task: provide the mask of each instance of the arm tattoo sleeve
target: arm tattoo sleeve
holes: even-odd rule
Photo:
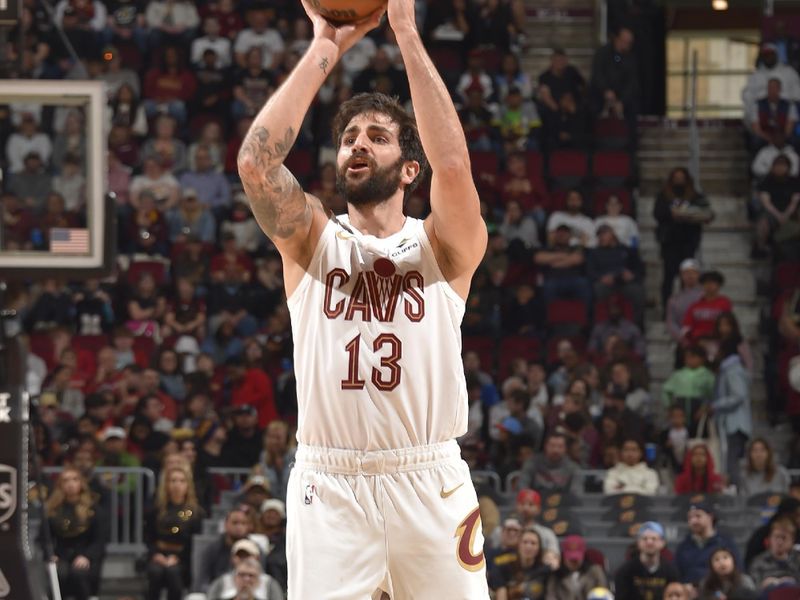
[[[282,164],[296,138],[293,128],[287,128],[282,137],[273,138],[269,130],[263,127],[255,127],[246,136],[239,153],[239,165],[248,164],[248,168],[240,169],[241,178],[255,217],[270,238],[286,239],[291,237],[298,229],[309,223],[312,213],[300,184],[287,168]]]

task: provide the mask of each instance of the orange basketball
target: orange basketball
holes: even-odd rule
[[[310,4],[324,16],[329,20],[336,23],[347,23],[357,21],[371,14],[380,8],[386,5],[386,0],[310,0]]]

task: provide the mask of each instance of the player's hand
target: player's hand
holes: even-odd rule
[[[415,0],[388,0],[388,13],[389,25],[395,33],[402,31],[416,31]]]
[[[363,19],[357,22],[338,25],[332,23],[319,13],[311,4],[309,0],[301,0],[306,13],[312,22],[314,39],[326,39],[332,41],[337,47],[339,51],[337,58],[341,56],[361,39],[369,31],[377,27],[385,11],[384,9],[379,9]]]

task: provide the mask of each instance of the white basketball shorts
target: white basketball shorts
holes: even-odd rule
[[[487,600],[488,594],[478,500],[467,467],[454,440],[440,444],[395,450],[368,452],[299,446],[288,484],[287,501],[287,554],[289,574],[288,600],[369,600],[377,590],[386,591],[393,600]]]

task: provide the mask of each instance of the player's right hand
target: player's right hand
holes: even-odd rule
[[[328,20],[314,8],[309,0],[301,0],[304,8],[312,23],[314,35],[314,39],[326,39],[331,41],[338,47],[338,59],[370,31],[378,26],[385,12],[385,9],[379,9],[363,19],[355,22],[338,25],[333,23]]]

